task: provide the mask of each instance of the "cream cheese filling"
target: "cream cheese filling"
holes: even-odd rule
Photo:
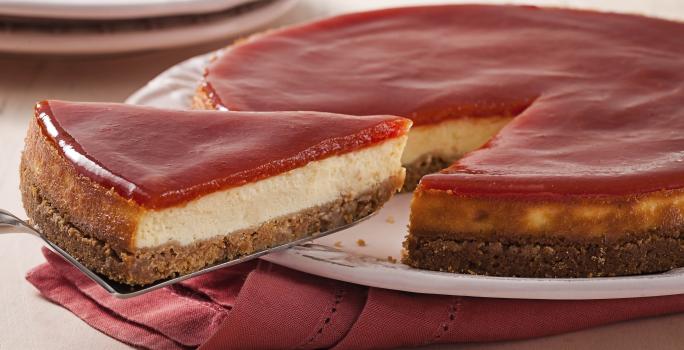
[[[404,135],[360,150],[312,162],[303,167],[255,182],[205,195],[182,206],[147,211],[140,218],[134,240],[136,248],[153,247],[172,242],[184,245],[254,227],[268,220],[334,201],[343,195],[357,195],[392,177],[403,174],[404,170],[401,166],[401,156],[408,137]]]
[[[481,147],[502,128],[511,121],[514,117],[480,117],[476,118],[461,118],[448,120],[435,124],[414,127],[410,130],[407,144],[402,157],[402,164],[409,165],[427,154],[441,156],[447,160],[454,160],[461,157],[465,153]]]

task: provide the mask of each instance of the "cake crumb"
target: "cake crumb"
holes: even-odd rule
[[[394,257],[390,256],[388,256],[387,259],[387,261],[393,264],[396,264],[397,262],[397,261]]]
[[[340,241],[336,241],[334,244],[335,247],[340,248],[342,247],[342,242]]]
[[[362,239],[358,239],[357,241],[357,245],[361,247],[365,247],[366,246],[366,242]]]
[[[386,222],[391,224],[395,223],[395,218],[393,216],[389,215],[388,217],[387,215]]]

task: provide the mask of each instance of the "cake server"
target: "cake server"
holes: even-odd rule
[[[15,215],[5,210],[0,209],[0,234],[11,233],[28,233],[43,240],[48,247],[99,285],[112,295],[118,298],[128,298],[140,295],[166,286],[222,268],[234,265],[251,260],[270,253],[281,250],[313,240],[351,227],[375,215],[377,211],[372,213],[353,222],[327,231],[321,232],[281,245],[263,250],[228,261],[209,266],[197,271],[169,279],[157,281],[151,284],[140,286],[133,286],[120,283],[109,279],[91,270],[58,246],[53,243],[43,236],[39,229],[20,219]]]

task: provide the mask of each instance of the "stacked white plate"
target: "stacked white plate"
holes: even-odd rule
[[[0,0],[0,51],[31,53],[82,54],[123,52],[166,48],[235,37],[265,26],[293,7],[297,0]]]

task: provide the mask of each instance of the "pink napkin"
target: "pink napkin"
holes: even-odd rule
[[[46,298],[66,308],[93,327],[110,336],[135,347],[154,349],[175,349],[199,347],[203,349],[329,348],[346,349],[406,347],[440,343],[475,342],[520,339],[562,333],[625,320],[684,311],[684,295],[631,299],[567,301],[496,299],[417,294],[366,287],[314,276],[261,261],[254,261],[201,276],[176,285],[127,300],[114,299],[102,289],[46,248],[44,254],[48,261],[29,272],[27,278]]]

